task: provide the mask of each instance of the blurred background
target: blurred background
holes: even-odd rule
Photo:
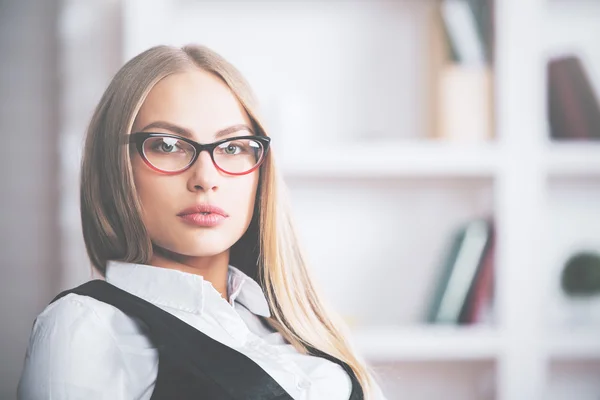
[[[0,281],[0,398],[13,400],[33,320],[58,292],[90,279],[90,267],[82,241],[78,205],[78,170],[85,128],[96,104],[115,72],[130,58],[153,45],[198,43],[210,46],[239,68],[257,92],[273,143],[273,151],[289,187],[301,239],[322,290],[351,326],[353,342],[375,370],[387,399],[599,400],[600,396],[600,47],[600,2],[589,0],[332,0],[328,1],[74,0],[0,0],[0,120],[2,180],[0,223],[3,277]]]

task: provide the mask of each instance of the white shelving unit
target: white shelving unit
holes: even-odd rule
[[[353,339],[363,355],[368,359],[379,362],[390,361],[449,361],[492,360],[498,358],[504,350],[503,332],[487,327],[432,327],[414,326],[406,328],[395,328],[385,327],[357,330],[353,332]],[[594,330],[585,330],[559,334],[555,333],[543,339],[544,350],[550,359],[571,361],[584,360],[600,360],[600,342],[598,338],[598,332]]]
[[[340,144],[319,145],[307,153],[289,151],[281,155],[283,172],[286,176],[302,178],[324,176],[342,178],[374,178],[428,177],[470,177],[491,178],[497,174],[499,155],[494,145],[485,143],[467,146],[454,143],[444,143],[437,141],[424,141],[378,141],[361,144],[343,144],[343,152],[340,151]]]
[[[596,177],[600,176],[600,143],[547,143],[545,150],[545,168],[549,176],[554,177],[571,177],[575,178],[590,177]]]
[[[556,333],[549,337],[546,343],[546,349],[551,359],[556,360],[576,361],[579,360],[600,360],[600,342],[597,329],[591,330],[575,331],[566,333],[556,334]]]
[[[364,356],[368,359],[379,362],[408,361],[459,361],[482,360],[495,360],[501,352],[501,335],[496,330],[486,327],[470,327],[466,328],[448,327],[433,327],[413,326],[406,328],[393,328],[387,327],[358,330],[354,332],[354,341]]]
[[[349,177],[423,177],[494,178],[498,176],[500,165],[511,162],[512,157],[501,149],[499,145],[491,143],[471,144],[446,143],[432,140],[400,141],[394,142],[344,145],[344,149],[349,153],[340,154],[336,145],[322,145],[308,154],[284,154],[280,163],[286,176],[293,177],[307,177],[314,176]],[[556,143],[550,142],[545,144],[542,150],[542,168],[550,178],[573,178],[600,177],[600,143]],[[357,159],[356,154],[362,155]]]
[[[548,140],[545,105],[545,63],[549,54],[565,47],[564,37],[551,32],[568,30],[570,21],[561,10],[574,2],[496,0],[496,140],[489,143],[453,143],[425,139],[430,120],[426,68],[427,31],[425,21],[434,1],[251,2],[135,1],[123,2],[123,59],[127,59],[152,45],[197,42],[213,47],[240,68],[260,94],[274,139],[274,150],[289,186],[300,234],[320,282],[334,305],[353,323],[353,340],[369,361],[387,370],[381,383],[389,399],[435,399],[439,398],[518,400],[577,400],[597,399],[600,393],[594,382],[581,386],[578,377],[600,376],[600,327],[591,325],[575,332],[548,322],[548,309],[559,303],[555,287],[560,257],[580,245],[600,247],[599,220],[600,204],[600,145],[587,143],[553,143]],[[466,219],[492,213],[497,223],[495,326],[449,327],[428,326],[421,323],[450,232]],[[585,16],[572,11],[569,18],[600,19],[600,8],[585,2]],[[576,203],[583,230],[570,224],[569,206]],[[590,37],[600,38],[600,24],[587,26]],[[583,180],[587,186],[573,189],[562,183]],[[600,62],[593,50],[588,57]]]

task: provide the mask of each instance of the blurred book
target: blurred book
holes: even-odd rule
[[[469,221],[457,229],[453,236],[442,263],[438,280],[432,297],[432,301],[427,316],[427,322],[431,323],[454,324],[462,324],[479,322],[490,310],[485,308],[489,305],[492,296],[493,278],[493,225],[490,220],[481,218]]]
[[[460,142],[484,142],[494,138],[494,77],[492,65],[493,57],[493,0],[443,0],[437,4],[432,14],[429,31],[430,36],[431,90],[431,110],[435,118],[429,123],[432,138]]]
[[[494,42],[495,38],[494,34],[495,30],[495,5],[494,0],[467,0],[471,11],[473,15],[479,38],[482,44],[486,61],[488,64],[492,65],[494,60]]]
[[[548,112],[551,138],[559,140],[569,139],[578,140],[600,139],[600,108],[596,94],[582,62],[578,56],[570,55],[548,61]]]
[[[446,36],[450,58],[453,63],[464,65],[479,66],[493,63],[493,53],[494,7],[493,0],[443,0],[440,4],[444,32]]]
[[[489,236],[483,256],[473,283],[471,286],[459,318],[459,323],[464,324],[469,324],[482,323],[489,324],[493,323],[494,278],[495,252],[496,245],[495,234],[495,229],[493,222],[489,222]]]

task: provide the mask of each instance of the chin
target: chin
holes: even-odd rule
[[[230,249],[241,237],[243,232],[232,232],[232,229],[218,229],[223,227],[195,230],[191,231],[187,229],[183,230],[175,230],[168,232],[162,232],[166,235],[161,238],[156,237],[152,240],[160,249],[175,256],[192,257],[209,257],[218,255]]]
[[[186,238],[186,240],[180,240],[176,245],[169,247],[170,251],[188,257],[208,257],[220,254],[228,250],[235,242],[235,240],[227,240],[224,238],[216,237],[212,237],[208,235],[204,235],[201,238],[195,237]]]

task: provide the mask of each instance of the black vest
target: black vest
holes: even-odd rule
[[[70,293],[89,296],[119,309],[130,316],[138,318],[149,327],[148,335],[157,348],[159,356],[158,373],[152,399],[181,400],[185,399],[236,400],[291,400],[292,398],[269,374],[247,356],[213,339],[167,312],[146,301],[102,280],[93,280],[83,284],[76,288],[60,293],[52,302]],[[325,358],[338,364],[347,372],[352,382],[352,392],[349,400],[363,400],[363,391],[354,373],[346,363],[316,349],[311,349],[311,354]]]

